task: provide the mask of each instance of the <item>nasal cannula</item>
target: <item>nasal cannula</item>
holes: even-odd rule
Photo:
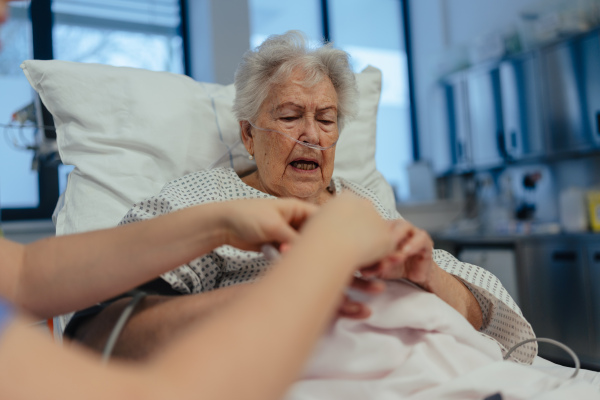
[[[335,146],[339,139],[335,141],[331,146],[324,147],[306,142],[300,141],[282,132],[276,130],[263,128],[258,127],[248,121],[251,126],[256,129],[268,132],[274,132],[279,134],[289,139],[294,141],[303,146],[314,149],[323,151],[331,148]],[[229,147],[226,143],[227,150],[212,163],[211,163],[207,169],[211,169],[216,167],[223,159],[225,156],[229,155],[231,156],[233,149],[243,142],[239,139]],[[231,166],[233,169],[233,164],[231,160]]]
[[[329,146],[325,147],[298,140],[294,138],[283,132],[271,129],[263,128],[258,127],[249,121],[247,122],[254,128],[258,130],[260,130],[268,132],[274,132],[279,134],[306,147],[318,150],[323,150],[321,151],[327,150],[333,147],[337,144],[337,142],[339,139]]]

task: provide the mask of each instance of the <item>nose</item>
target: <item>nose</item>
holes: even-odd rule
[[[312,144],[319,144],[320,140],[320,136],[319,129],[315,120],[311,118],[305,118],[300,135],[298,138],[300,141]]]

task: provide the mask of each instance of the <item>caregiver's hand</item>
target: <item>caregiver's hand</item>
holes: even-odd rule
[[[303,245],[309,242],[317,253],[334,254],[336,258],[347,260],[342,266],[350,276],[359,268],[371,265],[391,255],[396,251],[398,242],[402,239],[403,232],[396,224],[392,224],[382,219],[369,201],[348,193],[337,196],[323,205],[315,215],[307,221],[301,229],[301,235],[298,239]]]
[[[219,203],[222,207],[222,216],[224,220],[225,232],[224,243],[245,250],[260,251],[261,245],[268,243],[291,243],[298,235],[298,230],[309,216],[316,212],[317,207],[309,203],[294,199],[275,199],[271,200],[261,199],[253,199],[251,200],[241,200]]]
[[[397,243],[402,239],[403,231],[395,224],[391,224],[383,220],[375,210],[370,202],[350,194],[343,194],[327,202],[314,217],[310,219],[302,229],[301,241],[310,241],[315,252],[326,255],[332,255],[343,260],[341,264],[348,275],[349,285],[356,289],[371,293],[377,293],[383,291],[385,287],[382,282],[362,280],[352,277],[351,273],[360,268],[375,263],[394,253],[397,247]],[[339,307],[339,315],[351,318],[367,318],[370,314],[370,310],[363,304],[352,301],[344,294]]]

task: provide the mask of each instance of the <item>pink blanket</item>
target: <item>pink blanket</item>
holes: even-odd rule
[[[286,400],[316,400],[337,399],[341,400],[388,399],[482,399],[500,392],[503,399],[529,399],[600,398],[600,394],[595,387],[585,382],[568,381],[516,363],[503,361],[501,352],[496,342],[478,332],[456,311],[436,296],[404,283],[389,283],[386,293],[366,300],[373,312],[369,319],[361,321],[340,319],[335,322],[319,344],[301,380],[295,384],[287,395]]]

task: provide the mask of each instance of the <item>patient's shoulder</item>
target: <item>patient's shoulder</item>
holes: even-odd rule
[[[144,200],[137,202],[129,211],[122,220],[120,224],[125,224],[154,217],[199,204],[226,200],[228,197],[226,188],[239,179],[233,170],[225,168],[217,168],[217,169],[197,171],[183,176],[167,183],[158,194]]]
[[[240,181],[234,170],[229,168],[216,168],[214,169],[201,170],[183,176],[167,183],[160,192],[157,197],[167,199],[177,198],[183,207],[209,202],[228,200],[229,188],[235,186]]]
[[[168,182],[163,189],[174,187],[198,187],[211,185],[217,182],[224,184],[232,183],[239,179],[233,169],[220,167],[221,168],[206,169],[193,172]]]

